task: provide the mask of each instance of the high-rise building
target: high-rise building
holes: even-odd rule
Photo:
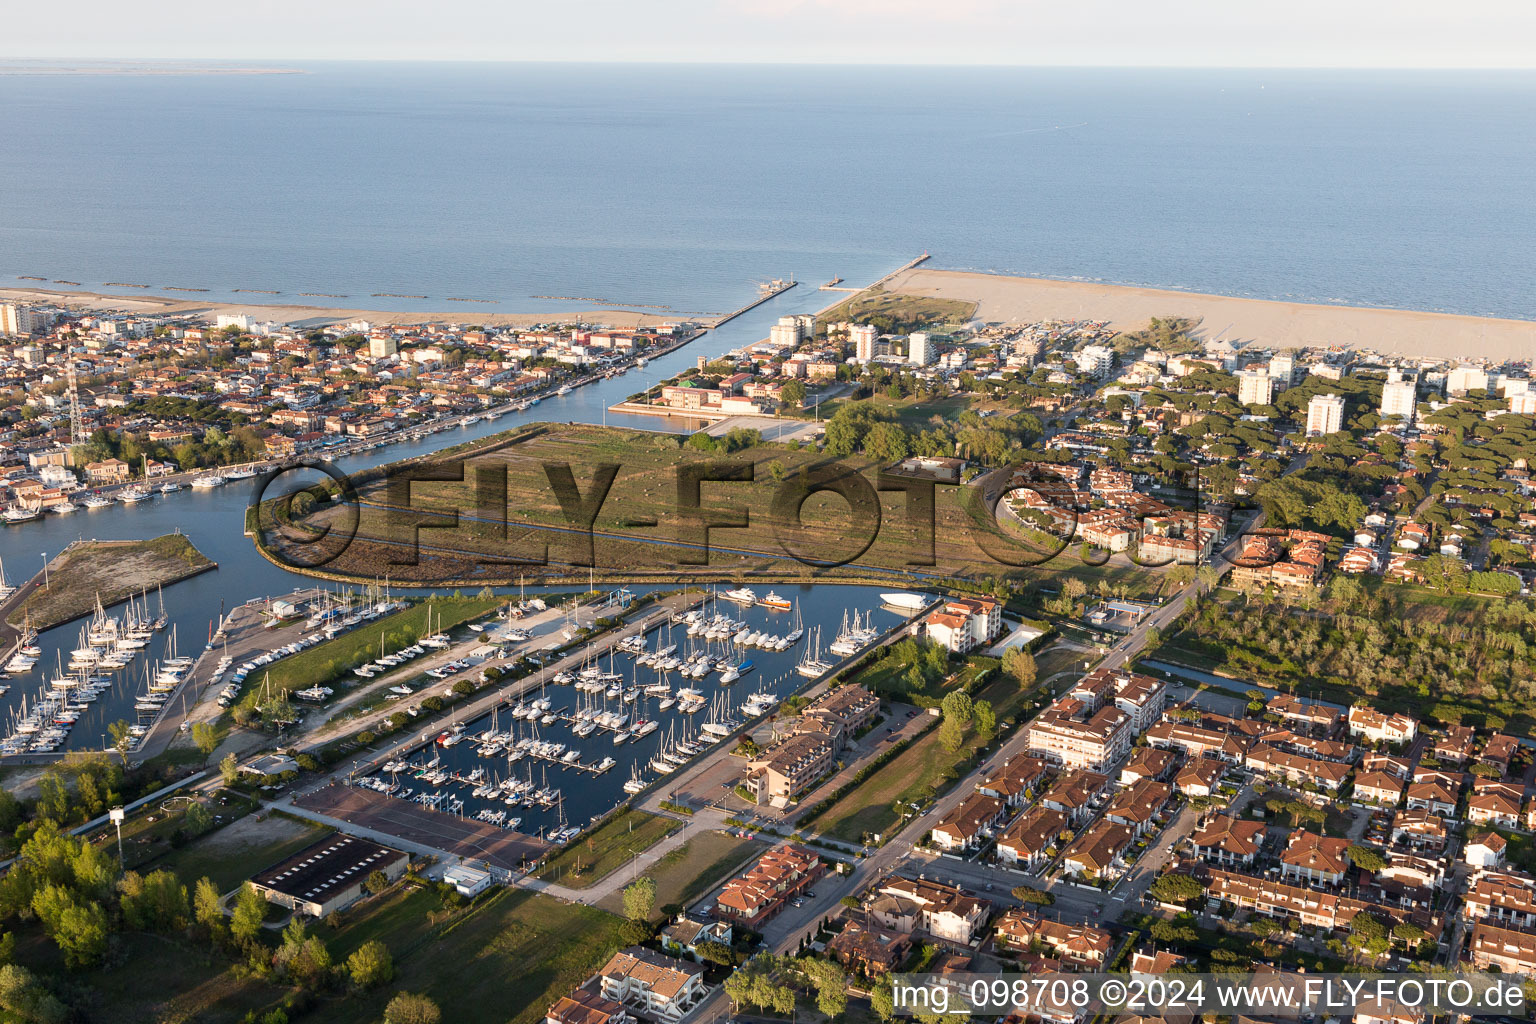
[[[1412,380],[1404,380],[1400,371],[1393,368],[1389,373],[1389,377],[1383,386],[1379,410],[1381,417],[1400,417],[1404,423],[1411,423],[1415,415],[1416,401],[1416,383]]]
[[[1476,366],[1457,366],[1446,375],[1446,389],[1448,394],[1455,395],[1463,395],[1472,390],[1486,389],[1488,385],[1488,376],[1485,370]]]
[[[51,316],[28,307],[11,304],[0,304],[0,334],[9,335],[30,335],[44,332],[51,323]]]
[[[1531,381],[1527,378],[1515,377],[1508,375],[1500,375],[1497,382],[1497,386],[1501,394],[1507,397],[1529,393]]]
[[[1101,378],[1108,374],[1114,363],[1115,354],[1113,349],[1107,346],[1095,345],[1087,345],[1073,356],[1080,372]]]
[[[855,358],[858,362],[865,363],[872,361],[875,356],[875,349],[878,336],[878,329],[873,325],[854,325],[850,330],[850,337],[855,347]]]
[[[908,358],[911,363],[920,366],[925,366],[933,362],[934,354],[934,347],[928,334],[924,332],[915,332],[909,335]]]
[[[1514,414],[1536,415],[1536,392],[1525,391],[1508,395],[1509,411]]]
[[[770,329],[769,340],[773,345],[794,349],[807,335],[802,324],[802,318],[793,315],[781,317]]]
[[[1268,375],[1275,380],[1279,387],[1289,387],[1293,381],[1295,368],[1295,362],[1294,357],[1288,354],[1276,354],[1270,357],[1268,368]]]
[[[397,354],[398,348],[396,339],[391,335],[376,334],[369,337],[369,351],[372,358],[379,359],[391,357]]]
[[[1308,436],[1326,435],[1343,430],[1344,406],[1344,399],[1336,394],[1315,395],[1309,402],[1306,431]]]
[[[1238,374],[1238,402],[1244,405],[1269,405],[1273,398],[1276,382],[1268,373],[1261,371],[1243,371]]]

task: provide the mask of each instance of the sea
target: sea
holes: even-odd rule
[[[835,277],[863,285],[927,251],[939,267],[1275,298],[1531,318],[1536,264],[1536,136],[1536,73],[1199,71],[558,65],[312,64],[291,75],[0,75],[9,142],[0,152],[0,283],[134,293],[124,283],[191,298],[397,310],[564,312],[603,304],[679,315],[731,311],[756,297],[758,282],[792,275],[804,283],[647,367],[487,423],[342,459],[349,472],[540,419],[684,430],[690,425],[606,412],[645,384],[765,336],[776,317],[827,305],[816,285]],[[152,537],[179,528],[220,567],[163,591],[185,653],[197,653],[222,610],[312,583],[261,560],[242,533],[249,486],[227,486],[0,528],[2,571],[19,584],[72,539]],[[78,640],[79,622],[44,633],[39,671],[0,682],[0,733]],[[71,749],[103,746],[108,723],[132,714],[140,664],[70,734]],[[795,596],[820,622],[868,604],[867,595],[822,588]]]
[[[933,266],[1259,297],[1515,317],[1535,316],[1527,283],[1536,278],[1536,134],[1536,75],[1530,72],[1161,70],[664,65],[324,63],[288,65],[300,74],[7,74],[0,79],[9,142],[0,151],[0,282],[90,290],[130,284],[185,297],[393,309],[535,312],[620,304],[677,314],[734,310],[767,278],[864,283],[926,250]]]

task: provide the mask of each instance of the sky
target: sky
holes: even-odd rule
[[[330,59],[1068,65],[1227,67],[1536,67],[1536,4],[1528,0],[973,0],[516,0],[243,0],[231,4],[195,0],[57,0],[53,4],[12,4],[0,42],[0,60],[169,59],[204,61],[294,61]]]

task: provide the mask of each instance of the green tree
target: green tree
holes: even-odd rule
[[[227,786],[233,786],[239,779],[240,775],[238,761],[232,752],[224,757],[220,763],[220,770],[223,782]]]
[[[1386,859],[1377,851],[1358,844],[1351,844],[1346,851],[1346,856],[1356,867],[1373,873],[1382,870],[1386,865]]]
[[[259,933],[266,912],[266,902],[259,892],[247,881],[241,888],[236,900],[230,921],[230,932],[236,940],[244,942],[254,940]]]
[[[348,973],[354,985],[361,990],[373,989],[392,980],[394,976],[394,969],[391,955],[387,946],[379,940],[370,940],[362,945],[348,957],[346,964]]]
[[[792,379],[783,385],[780,395],[782,403],[789,409],[800,409],[804,407],[807,391],[805,384],[797,380]]]
[[[222,901],[217,889],[211,879],[204,875],[195,885],[193,898],[194,918],[198,924],[207,929],[215,939],[222,939],[227,932],[228,926],[222,907]]]
[[[1032,655],[1021,647],[1012,647],[1005,651],[1002,662],[1003,671],[1017,682],[1020,688],[1026,689],[1034,685],[1037,677],[1037,665]]]
[[[197,722],[193,724],[191,733],[194,744],[203,756],[205,763],[217,747],[219,742],[217,731],[211,722]]]
[[[996,727],[996,714],[990,701],[980,700],[974,703],[974,725],[978,738],[984,742],[989,740],[993,737]]]
[[[206,805],[199,801],[195,801],[189,805],[184,815],[183,824],[186,831],[194,836],[201,835],[209,830],[213,824],[213,818]]]
[[[1149,891],[1159,901],[1170,903],[1185,903],[1201,896],[1206,889],[1192,876],[1177,872],[1169,872],[1158,877],[1153,883]]]
[[[384,1024],[440,1024],[442,1017],[441,1011],[435,1002],[424,995],[400,992],[386,1006],[383,1017]]]
[[[962,728],[970,725],[974,717],[974,705],[971,697],[967,693],[957,690],[946,695],[942,702],[942,709],[945,719],[957,722]]]
[[[938,741],[943,748],[951,753],[956,753],[963,747],[965,736],[965,727],[952,717],[945,717],[941,723],[938,732]]]
[[[623,890],[623,903],[625,916],[631,921],[648,922],[652,914],[656,897],[656,882],[648,876],[641,876]]]
[[[14,964],[0,965],[0,1006],[9,1018],[28,1024],[62,1024],[69,1019],[69,1012],[66,1006],[61,1002],[25,968]]]
[[[131,725],[126,720],[120,719],[109,724],[108,731],[114,749],[118,752],[120,757],[126,766],[126,753],[132,745],[133,737],[131,731]]]

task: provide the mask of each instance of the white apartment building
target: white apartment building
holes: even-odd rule
[[[1514,414],[1536,415],[1536,392],[1525,392],[1509,395],[1508,399],[1509,411]]]
[[[867,363],[875,359],[878,330],[873,324],[855,325],[850,328],[850,338],[854,345],[856,362]]]
[[[391,335],[374,334],[369,337],[369,352],[371,357],[377,359],[387,358],[396,355],[398,351],[397,340]]]
[[[1295,364],[1294,357],[1288,354],[1276,354],[1270,357],[1268,365],[1268,375],[1272,378],[1282,387],[1289,387],[1294,380]]]
[[[927,366],[933,362],[935,354],[933,343],[929,335],[924,332],[913,332],[909,337],[908,358],[911,363],[918,366]]]
[[[1403,380],[1400,370],[1392,369],[1383,387],[1379,410],[1381,417],[1385,418],[1391,416],[1399,417],[1406,423],[1412,423],[1415,414],[1416,404],[1416,386],[1414,380]]]
[[[1307,436],[1320,436],[1338,432],[1343,429],[1344,407],[1344,399],[1337,394],[1315,395],[1309,402],[1306,429]]]
[[[781,317],[770,329],[769,341],[772,345],[792,349],[798,347],[799,343],[810,336],[810,330],[803,317],[792,315]]]
[[[1308,369],[1308,374],[1332,380],[1341,380],[1344,374],[1343,369],[1336,365],[1324,362],[1311,365]]]
[[[1069,767],[1102,772],[1129,752],[1135,733],[1131,716],[1111,705],[1105,705],[1090,714],[1084,702],[1065,695],[1047,708],[1029,728],[1028,748],[1030,753]]]
[[[1486,371],[1478,367],[1463,365],[1457,367],[1449,372],[1446,377],[1446,392],[1451,395],[1465,395],[1469,390],[1487,389],[1489,381]]]
[[[1273,398],[1276,380],[1264,371],[1243,371],[1238,374],[1238,402],[1244,405],[1269,405]]]
[[[1115,356],[1113,349],[1107,346],[1095,345],[1088,345],[1074,355],[1074,359],[1080,372],[1100,378],[1106,377],[1113,365]]]

